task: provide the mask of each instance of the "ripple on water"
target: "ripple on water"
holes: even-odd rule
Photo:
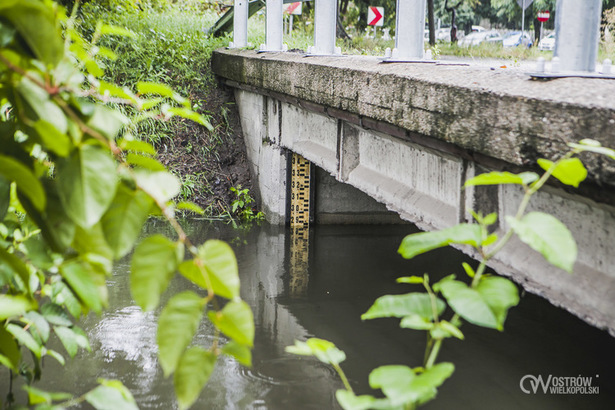
[[[337,375],[334,369],[327,365],[319,361],[310,358],[292,357],[282,357],[262,361],[254,364],[253,368],[241,368],[241,372],[242,376],[250,380],[257,380],[272,385],[280,386],[302,384],[310,381],[319,380],[337,380]]]

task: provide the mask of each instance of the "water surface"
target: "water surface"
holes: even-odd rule
[[[423,359],[425,332],[399,329],[397,319],[383,319],[361,322],[360,317],[377,297],[389,293],[403,293],[421,288],[395,284],[396,277],[429,272],[434,280],[460,270],[461,261],[476,264],[457,251],[446,249],[431,252],[408,262],[395,253],[403,236],[413,230],[413,226],[321,226],[313,228],[303,248],[290,248],[292,240],[286,228],[266,225],[242,232],[204,222],[193,222],[190,227],[195,242],[216,238],[231,241],[238,257],[243,297],[253,308],[256,328],[253,368],[245,369],[231,358],[221,358],[208,385],[193,409],[339,409],[333,394],[343,386],[332,369],[314,359],[284,353],[284,347],[309,337],[329,339],[346,352],[348,359],[342,364],[357,394],[371,393],[367,380],[371,369],[384,364],[420,365]],[[520,305],[511,311],[503,333],[466,324],[462,328],[466,341],[446,340],[438,359],[455,363],[456,372],[441,388],[437,399],[423,408],[432,409],[615,409],[615,339],[536,296],[523,294]],[[145,313],[135,306],[130,295],[128,277],[129,264],[127,260],[120,263],[109,281],[110,309],[100,316],[90,315],[80,323],[89,336],[93,353],[81,353],[64,368],[47,359],[44,378],[38,386],[50,390],[82,393],[95,386],[97,377],[119,379],[132,391],[142,409],[176,409],[171,379],[164,379],[156,355],[156,317],[159,312]],[[526,374],[549,376],[592,376],[600,395],[525,394],[520,390],[519,381]],[[203,325],[194,343],[207,347],[211,343],[212,326]],[[192,286],[179,277],[172,283],[164,298]],[[152,224],[150,231],[164,229]],[[0,383],[7,385],[3,374]]]

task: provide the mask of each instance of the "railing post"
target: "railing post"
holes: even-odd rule
[[[308,48],[308,54],[321,55],[326,55],[341,54],[341,49],[335,46],[338,3],[337,0],[315,0],[315,12],[314,35],[314,46]]]
[[[233,23],[233,41],[229,45],[230,48],[238,48],[247,47],[248,8],[249,7],[248,0],[234,0]]]
[[[262,44],[260,47],[260,51],[286,51],[286,47],[283,43],[283,0],[266,0],[266,44]]]
[[[556,19],[555,23],[556,37],[554,56],[559,57],[559,64],[561,72],[595,72],[600,32],[602,0],[558,0],[556,6]]]
[[[426,0],[397,0],[396,12],[395,43],[395,47],[390,56],[389,61],[404,61],[411,62],[424,60],[424,40],[425,18]]]

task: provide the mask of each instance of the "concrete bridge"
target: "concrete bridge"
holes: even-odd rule
[[[566,143],[590,137],[609,147],[615,147],[615,81],[603,79],[567,78],[550,81],[533,81],[521,71],[499,68],[427,64],[383,64],[373,57],[308,57],[295,53],[259,53],[247,50],[217,50],[211,64],[222,82],[235,90],[248,153],[264,210],[271,223],[284,224],[289,217],[289,154],[298,153],[316,166],[312,188],[314,220],[318,223],[402,223],[407,220],[426,230],[442,229],[472,219],[468,210],[514,214],[523,194],[519,187],[510,185],[461,189],[465,180],[479,173],[494,170],[519,171],[536,170],[537,158],[555,159],[567,150]],[[540,255],[515,239],[492,261],[491,267],[499,273],[509,276],[526,289],[541,295],[592,324],[615,333],[615,161],[592,155],[582,157],[591,175],[577,190],[552,183],[532,199],[529,209],[551,213],[569,227],[579,246],[579,256],[572,276],[550,265]],[[498,229],[507,227],[501,216]]]

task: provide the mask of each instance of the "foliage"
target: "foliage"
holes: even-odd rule
[[[230,190],[236,194],[236,199],[234,199],[231,205],[232,207],[232,213],[238,217],[240,221],[245,222],[261,221],[264,219],[264,215],[261,211],[255,212],[254,208],[255,200],[251,197],[248,188],[242,188],[240,184],[238,187],[231,187]]]
[[[503,331],[508,311],[520,302],[516,285],[508,279],[487,273],[487,264],[516,233],[520,240],[539,253],[550,263],[571,274],[577,255],[576,243],[569,230],[556,217],[540,212],[525,213],[531,197],[553,176],[561,183],[576,187],[587,177],[587,170],[576,155],[585,152],[594,152],[615,160],[615,150],[602,147],[595,140],[583,140],[578,144],[569,144],[571,151],[555,162],[542,159],[537,162],[545,172],[541,175],[533,172],[516,173],[495,172],[479,175],[467,181],[464,187],[506,184],[519,185],[525,193],[516,215],[504,217],[508,228],[503,234],[491,232],[491,227],[499,220],[496,212],[485,216],[472,212],[475,223],[465,223],[439,231],[417,233],[405,236],[398,250],[402,257],[409,259],[437,248],[452,245],[473,247],[481,261],[476,269],[464,262],[462,268],[470,284],[452,274],[432,284],[428,274],[397,278],[398,283],[423,286],[426,293],[416,292],[399,295],[386,295],[377,299],[367,312],[362,315],[363,320],[387,317],[400,318],[400,328],[427,331],[427,344],[423,364],[413,368],[403,365],[388,365],[374,369],[368,377],[371,388],[382,390],[383,398],[366,395],[356,396],[340,366],[346,355],[327,340],[310,339],[305,342],[297,341],[286,349],[290,353],[315,356],[320,360],[333,366],[344,383],[346,389],[337,391],[336,396],[339,403],[346,410],[383,409],[413,409],[435,398],[438,387],[454,373],[454,364],[445,362],[436,363],[443,341],[448,338],[465,339],[461,327],[464,320],[474,325]],[[450,319],[443,318],[447,305],[454,313]]]
[[[240,298],[237,264],[230,246],[217,240],[193,245],[173,216],[175,208],[199,209],[191,204],[175,204],[171,201],[180,191],[180,183],[158,160],[151,144],[132,138],[130,131],[141,118],[186,118],[208,128],[207,119],[191,110],[189,100],[160,82],[138,81],[135,86],[120,86],[105,80],[105,66],[116,54],[101,42],[105,37],[135,37],[130,30],[100,22],[94,25],[88,42],[76,32],[74,11],[69,19],[61,7],[49,0],[2,1],[0,12],[0,365],[25,378],[30,406],[39,409],[70,407],[86,401],[95,408],[137,408],[130,393],[117,381],[100,380],[100,386],[78,398],[62,393],[43,392],[30,385],[41,377],[43,360],[47,355],[64,365],[64,354],[47,348],[51,338],[58,338],[70,357],[89,346],[86,334],[74,323],[87,312],[100,313],[108,304],[106,282],[115,261],[130,253],[149,214],[163,215],[173,227],[177,238],[154,235],[141,240],[132,253],[131,292],[142,310],[155,310],[167,285],[177,271],[200,287],[200,292],[190,291],[174,297],[163,307],[158,329],[159,358],[165,375],[173,375],[180,409],[190,407],[207,381],[220,353],[235,357],[248,366],[255,332],[251,310]],[[207,316],[218,331],[211,346],[191,346],[197,327],[207,308]],[[134,108],[132,115],[115,109],[119,104]],[[232,341],[220,347],[220,331]],[[13,391],[8,391],[7,405],[13,404]]]

